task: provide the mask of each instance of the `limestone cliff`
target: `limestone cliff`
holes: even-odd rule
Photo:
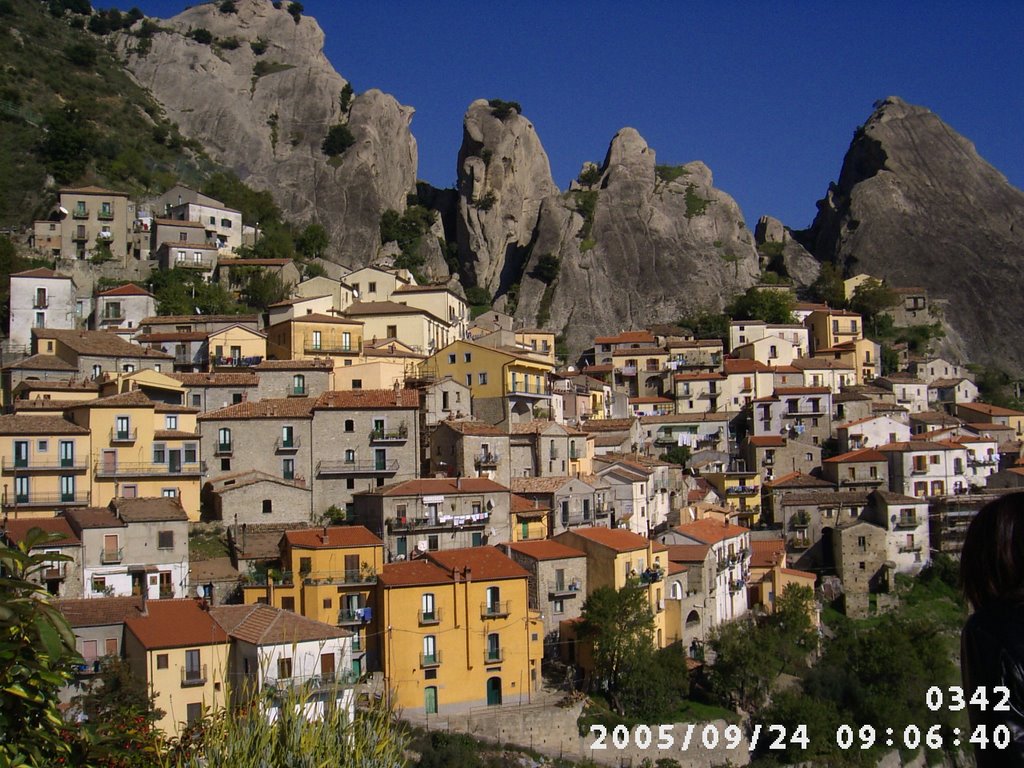
[[[774,272],[787,276],[793,280],[796,286],[805,288],[814,283],[820,273],[820,264],[793,236],[790,230],[778,220],[769,216],[761,216],[755,229],[755,240],[764,262],[762,266]]]
[[[625,127],[614,138],[594,183],[543,200],[536,233],[520,285],[516,316],[530,326],[536,324],[564,333],[573,353],[591,345],[595,335],[617,329],[674,321],[687,312],[722,306],[757,280],[759,271],[754,241],[733,198],[714,187],[710,170],[700,161],[677,167],[656,166],[655,153],[635,129]]]
[[[214,159],[236,171],[251,187],[269,190],[287,215],[297,222],[319,221],[329,230],[332,240],[329,258],[354,265],[366,264],[378,255],[380,214],[387,209],[405,210],[407,193],[414,192],[418,151],[409,126],[414,111],[376,89],[358,94],[343,111],[341,93],[347,82],[333,69],[323,53],[324,34],[314,18],[302,16],[297,24],[286,10],[277,10],[264,0],[238,0],[236,13],[220,13],[217,3],[197,5],[160,24],[147,54],[139,53],[134,38],[121,39],[129,70],[156,98],[185,135],[199,139]],[[320,148],[330,127],[346,122],[355,141],[342,155],[329,159]],[[198,42],[188,35],[198,29],[208,30],[214,38],[213,45]]]
[[[547,156],[531,123],[512,106],[501,102],[496,108],[481,98],[471,104],[464,117],[463,141],[458,156],[458,203],[456,230],[463,273],[470,283],[483,287],[493,294],[509,283],[510,275],[517,272],[526,248],[532,238],[542,200],[559,191],[553,182]]]
[[[1024,372],[1024,352],[1010,331],[1017,328],[1024,308],[1024,298],[1017,288],[1024,251],[1024,193],[1009,184],[1005,177],[979,156],[973,145],[928,110],[891,97],[879,103],[867,122],[858,129],[844,160],[838,183],[831,184],[811,228],[799,235],[818,260],[834,260],[851,273],[864,272],[884,278],[896,286],[924,286],[934,300],[946,303],[945,319],[953,330],[952,339],[962,340],[959,354],[966,359],[999,364],[1017,374]]]

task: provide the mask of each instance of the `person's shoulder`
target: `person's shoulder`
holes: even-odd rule
[[[1024,602],[1014,600],[1012,601],[1000,601],[986,606],[976,611],[970,615],[964,625],[963,634],[967,636],[989,636],[995,639],[1004,639],[1012,641],[1014,645],[1024,643]]]

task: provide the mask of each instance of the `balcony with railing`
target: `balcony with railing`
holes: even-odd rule
[[[343,608],[339,610],[337,623],[340,625],[348,625],[361,624],[369,622],[372,616],[370,607],[361,607],[359,608]]]
[[[560,584],[556,583],[548,592],[548,599],[551,600],[571,598],[575,598],[580,593],[582,585],[580,581],[574,579],[567,584]]]
[[[436,625],[440,623],[441,619],[441,609],[436,606],[433,610],[427,611],[421,609],[418,612],[418,625],[423,626]]]
[[[124,547],[116,549],[103,549],[100,554],[100,560],[101,564],[118,564],[122,562],[124,554]]]
[[[633,365],[625,365],[627,366],[622,366],[617,369],[621,375],[631,377],[636,376],[637,372],[637,366]]]
[[[96,478],[127,477],[155,476],[174,477],[199,476],[206,472],[205,462],[196,461],[192,462],[168,463],[138,462],[118,462],[114,464],[106,464],[102,460],[95,463],[94,472]]]
[[[192,668],[184,667],[181,670],[181,687],[196,687],[205,685],[208,679],[207,674],[207,665],[204,664],[199,667]]]
[[[346,343],[342,340],[330,338],[323,338],[318,342],[308,337],[303,341],[303,349],[306,354],[322,355],[345,354],[357,354],[361,352],[361,341],[350,342]]]
[[[510,601],[498,601],[481,603],[481,618],[506,618],[510,613]]]
[[[540,398],[550,398],[551,394],[551,388],[546,384],[530,386],[526,383],[513,380],[508,392],[509,395],[522,396]]]
[[[787,546],[793,550],[805,550],[809,548],[811,544],[810,539],[805,536],[792,536],[787,539]]]
[[[5,474],[21,474],[35,472],[45,472],[49,471],[67,473],[87,471],[88,465],[84,459],[39,459],[32,461],[25,459],[14,458],[13,460],[3,457],[0,461],[0,470]]]
[[[80,206],[76,206],[72,211],[72,219],[87,219],[89,216],[89,211],[88,206],[82,205]]]
[[[109,441],[112,445],[120,443],[127,444],[136,443],[138,432],[138,428],[119,429],[115,427],[110,430],[109,435]]]
[[[918,527],[919,522],[916,515],[900,515],[895,524],[896,529],[912,529]]]
[[[355,461],[323,460],[319,461],[316,467],[316,474],[320,476],[343,475],[356,475],[360,474],[373,475],[380,475],[395,474],[399,469],[399,463],[397,459],[385,461],[365,461],[359,462]]]
[[[341,586],[348,585],[372,585],[377,583],[377,570],[371,566],[367,565],[358,569],[354,569],[331,571],[313,571],[306,573],[300,573],[304,585],[337,585]]]
[[[68,561],[52,562],[43,569],[41,574],[44,581],[61,580],[66,579]]]
[[[275,691],[283,693],[292,690],[301,690],[312,693],[333,690],[331,689],[350,687],[358,683],[359,677],[350,669],[349,669],[328,674],[299,675],[286,677],[265,678],[265,686]]]
[[[173,262],[172,267],[175,268],[196,269],[205,271],[213,269],[215,262],[214,258],[210,256],[205,255],[197,259],[196,257],[188,258],[178,258]]]
[[[109,208],[103,208],[101,207],[97,214],[98,220],[105,221],[110,221],[114,220],[115,216],[114,211]]]
[[[898,552],[904,554],[914,553],[917,552],[921,552],[923,548],[921,544],[906,544],[898,547]]]
[[[215,455],[222,456],[230,456],[233,452],[233,442],[218,442],[215,448]]]
[[[26,493],[16,493],[11,494],[4,492],[3,497],[3,506],[11,508],[35,508],[73,506],[88,506],[90,502],[90,493],[86,491],[64,492],[40,492],[30,491]]]
[[[419,659],[421,668],[432,668],[440,666],[442,662],[442,656],[440,651],[438,651],[429,654],[421,653]]]
[[[484,664],[492,664],[501,663],[504,659],[503,647],[489,647],[484,650]]]
[[[998,457],[990,455],[984,456],[969,456],[967,462],[969,467],[978,467],[997,466],[999,462]]]
[[[473,519],[468,515],[460,524],[456,523],[454,517],[443,521],[435,517],[403,517],[389,518],[385,520],[385,525],[389,533],[404,533],[414,531],[423,531],[431,529],[450,531],[457,529],[472,529],[476,527],[482,527],[490,522],[490,512],[481,512],[479,519]]]
[[[485,452],[479,454],[474,457],[474,466],[477,468],[492,468],[497,467],[500,459],[500,454],[496,452]]]
[[[297,434],[287,438],[279,435],[275,440],[275,452],[280,453],[295,453],[301,446],[301,439]]]
[[[741,485],[731,486],[726,488],[726,494],[729,496],[745,496],[743,497],[753,496],[759,494],[761,490],[759,486]]]
[[[371,442],[381,443],[396,442],[405,442],[408,438],[408,430],[407,425],[403,424],[395,429],[375,429],[370,432],[369,438]]]
[[[37,296],[33,301],[33,309],[47,309],[49,305],[48,298],[46,297],[41,297]]]

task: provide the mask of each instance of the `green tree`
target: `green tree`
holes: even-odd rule
[[[686,446],[677,446],[672,447],[667,451],[659,456],[659,460],[683,466],[687,465],[691,455],[690,449]]]
[[[208,29],[202,28],[196,28],[190,32],[189,37],[201,44],[208,45],[213,42],[213,34]]]
[[[40,142],[38,151],[47,168],[60,183],[71,183],[83,175],[87,167],[90,157],[94,154],[97,141],[96,133],[73,106],[49,112],[44,121],[45,133]]]
[[[708,673],[711,689],[720,700],[733,706],[739,706],[748,712],[756,712],[763,703],[776,676],[776,670],[766,662],[766,654],[763,648],[763,640],[754,621],[747,619],[732,622],[722,625],[713,632],[709,644],[715,655],[715,661]]]
[[[721,339],[726,346],[728,342],[730,317],[726,314],[703,311],[699,313],[681,318],[678,322],[682,326],[692,330],[697,339]]]
[[[302,12],[304,11],[304,5],[300,2],[290,2],[287,8],[288,13],[292,16],[295,23],[298,24],[300,20]]]
[[[873,328],[877,328],[876,324],[879,315],[899,304],[900,295],[880,281],[874,278],[870,278],[857,286],[849,302],[850,309],[861,314],[865,325],[871,324]]]
[[[351,83],[346,82],[340,93],[339,101],[339,105],[342,113],[348,114],[351,107],[352,100],[354,96],[354,90]]]
[[[270,193],[265,191],[256,191],[246,185],[231,171],[213,174],[202,187],[203,193],[221,201],[227,206],[239,210],[242,214],[243,222],[249,225],[265,227],[272,222],[278,222],[282,220],[281,212]]]
[[[534,275],[539,279],[550,285],[558,276],[560,268],[560,259],[557,254],[545,253],[540,256],[534,269]]]
[[[777,595],[773,613],[768,616],[762,631],[769,635],[773,651],[765,654],[777,668],[778,672],[797,673],[806,668],[809,655],[817,649],[818,633],[812,622],[815,600],[813,590],[809,587],[789,584]]]
[[[355,138],[348,126],[340,123],[330,127],[324,139],[321,146],[323,153],[329,157],[334,157],[339,156],[355,143]]]
[[[244,281],[241,291],[241,296],[243,300],[250,308],[263,311],[271,304],[282,301],[288,297],[288,290],[277,273],[256,267]]]
[[[638,700],[642,698],[648,675],[653,668],[654,617],[650,607],[647,589],[631,578],[619,591],[609,587],[600,587],[587,598],[582,609],[582,620],[578,627],[578,638],[593,643],[594,681],[607,693],[611,707],[622,716],[636,707]]]
[[[492,115],[503,121],[515,113],[522,114],[522,109],[519,103],[514,101],[506,101],[499,99],[490,99],[488,102]]]
[[[304,257],[308,259],[321,257],[330,245],[330,239],[329,235],[324,227],[318,223],[314,222],[306,226],[300,235],[296,243],[297,250]]]
[[[238,314],[246,309],[237,303],[222,285],[215,283],[207,283],[192,270],[176,268],[171,270],[154,271],[149,282],[149,289],[156,297],[159,314],[164,315],[225,314]]]
[[[833,308],[844,308],[846,303],[845,290],[841,269],[834,264],[826,263],[822,266],[818,277],[810,287],[811,292],[815,299],[828,305]]]
[[[0,709],[0,765],[35,767],[51,766],[70,758],[73,745],[64,730],[58,699],[58,691],[71,680],[71,666],[82,660],[75,648],[75,638],[65,619],[49,601],[46,591],[34,581],[37,572],[46,567],[48,562],[70,560],[65,555],[29,554],[31,550],[41,548],[52,538],[39,529],[32,529],[18,547],[0,547]]]
[[[794,319],[792,313],[794,302],[793,296],[787,291],[763,290],[753,287],[740,296],[736,297],[729,307],[727,312],[736,320],[761,320],[767,323],[792,323]]]

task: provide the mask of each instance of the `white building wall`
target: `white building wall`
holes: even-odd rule
[[[9,336],[11,344],[28,346],[31,342],[31,328],[40,327],[58,329],[73,329],[77,327],[76,308],[76,290],[73,281],[68,278],[23,277],[11,276],[10,283],[10,317]],[[40,288],[46,291],[45,302],[37,302],[37,292]]]

